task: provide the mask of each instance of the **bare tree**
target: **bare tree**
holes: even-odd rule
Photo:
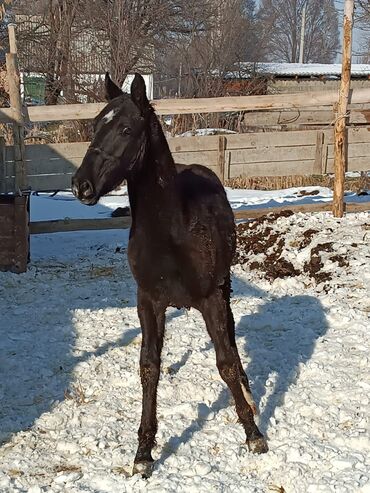
[[[12,0],[0,0],[0,50],[5,50],[5,49],[7,45],[7,24],[9,13],[10,13]]]
[[[355,27],[361,31],[361,40],[359,48],[359,53],[357,53],[362,63],[370,63],[370,0],[358,0],[355,4],[356,9],[355,12]]]
[[[28,0],[15,0],[17,17],[21,25],[20,40],[23,45],[23,52],[33,52],[30,70],[36,66],[38,72],[46,74],[47,84],[47,103],[55,103],[62,92],[66,99],[70,100],[74,94],[84,92],[92,96],[94,92],[94,75],[110,70],[115,80],[121,84],[128,73],[134,70],[153,71],[154,52],[169,40],[172,34],[181,24],[179,17],[183,11],[184,0],[97,0],[37,0],[30,6]],[[85,75],[91,75],[89,84]]]
[[[335,58],[339,41],[339,34],[337,14],[335,7],[334,0],[262,0],[258,15],[262,31],[262,38],[265,44],[266,52],[266,60],[282,62],[298,62],[303,7],[306,6],[306,15],[304,53],[304,62],[312,62],[331,63]]]
[[[55,104],[63,90],[65,98],[69,99],[73,93],[73,88],[71,84],[72,73],[71,60],[71,49],[74,32],[74,25],[81,12],[82,2],[78,0],[37,0],[30,5],[24,0],[15,0],[13,10],[18,26],[18,35],[19,55],[21,68],[25,71],[41,73],[45,75],[46,83],[46,92],[45,99],[47,104]]]
[[[116,81],[121,84],[129,73],[136,71],[161,73],[164,78],[176,77],[177,94],[199,96],[222,94],[224,89],[223,78],[227,71],[241,66],[241,62],[258,60],[260,56],[260,46],[257,31],[254,0],[34,0],[31,5],[28,0],[14,0],[14,9],[19,27],[19,39],[21,63],[23,70],[44,74],[46,79],[46,103],[55,104],[63,93],[64,100],[71,102],[82,95],[90,100],[101,98],[98,75],[109,70]]]
[[[187,1],[187,12],[180,18],[184,26],[173,35],[173,42],[160,53],[160,70],[168,82],[172,94],[191,97],[198,96],[217,96],[225,93],[224,77],[229,72],[239,68],[244,62],[257,60],[259,56],[259,45],[256,29],[255,4],[253,0],[215,0],[211,1]]]

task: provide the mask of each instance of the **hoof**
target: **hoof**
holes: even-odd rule
[[[260,454],[268,452],[268,447],[266,439],[262,436],[255,439],[247,440],[246,444],[247,443],[249,451],[256,454]]]
[[[154,462],[150,461],[151,462],[147,461],[148,462],[142,462],[134,463],[133,470],[133,475],[139,474],[145,479],[149,478],[152,474],[154,466]]]

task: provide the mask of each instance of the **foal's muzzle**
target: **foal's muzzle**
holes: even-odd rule
[[[93,186],[89,180],[84,180],[80,182],[76,177],[72,177],[72,192],[76,198],[86,205],[96,205],[97,201],[96,195]]]

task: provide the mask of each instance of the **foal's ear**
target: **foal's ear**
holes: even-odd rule
[[[143,114],[149,107],[149,102],[146,95],[146,88],[144,78],[140,74],[136,73],[133,81],[131,85],[131,97],[133,101]]]
[[[109,101],[123,94],[123,91],[114,83],[110,77],[109,73],[107,72],[105,76],[105,98]]]

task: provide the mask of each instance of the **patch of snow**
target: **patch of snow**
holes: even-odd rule
[[[370,280],[369,213],[349,214],[339,221],[328,213],[300,214],[276,220],[288,232],[286,257],[300,266],[308,257],[294,250],[294,241],[304,228],[318,230],[313,239],[314,245],[331,240],[337,251],[348,255],[349,265],[344,268],[329,262],[325,267],[333,273],[328,289],[309,281],[305,274],[270,282],[244,265],[234,266],[232,309],[235,317],[237,342],[260,413],[261,428],[268,436],[270,452],[260,456],[249,453],[230,396],[216,369],[214,351],[200,314],[195,311],[169,309],[158,397],[158,431],[154,473],[148,481],[131,474],[141,410],[141,389],[138,369],[141,335],[136,309],[136,289],[127,262],[128,230],[73,232],[31,236],[31,262],[27,273],[19,275],[0,272],[0,492],[24,492],[118,493],[195,491],[207,493],[211,491],[264,493],[282,487],[288,492],[370,492],[370,442],[369,433],[370,405],[369,350]],[[114,207],[127,205],[127,195],[107,197],[96,207],[81,206],[71,195],[62,193],[53,198],[32,196],[32,220],[61,217],[90,217],[108,215]],[[298,202],[302,200],[330,200],[330,190],[319,188],[319,195],[296,198],[298,189],[273,192],[227,190],[228,196],[234,208]]]
[[[301,63],[264,63],[249,63],[247,62],[240,65],[239,70],[234,72],[232,71],[226,73],[225,78],[249,78],[251,73],[257,72],[261,74],[280,76],[325,76],[340,77],[342,69],[342,64]],[[351,69],[352,76],[361,77],[367,77],[370,73],[370,64],[352,64]]]
[[[60,192],[53,197],[48,194],[31,195],[31,221],[38,221],[71,218],[97,218],[110,217],[112,211],[119,207],[129,206],[127,187],[123,187],[100,199],[98,204],[92,207],[87,207],[77,200],[71,192]],[[310,186],[312,187],[299,187],[273,191],[236,189],[226,188],[227,195],[233,209],[238,210],[257,208],[276,207],[291,204],[299,205],[313,203],[323,203],[331,201],[333,196],[330,188]],[[368,202],[368,196],[357,196],[355,192],[348,192],[345,197],[346,202]],[[314,195],[306,195],[308,192],[319,191]],[[300,194],[304,191],[305,195]]]
[[[236,134],[237,132],[228,129],[220,128],[204,128],[202,129],[197,129],[185,132],[181,134],[177,135],[174,136],[177,137],[185,137],[200,136],[215,135],[232,134]]]

